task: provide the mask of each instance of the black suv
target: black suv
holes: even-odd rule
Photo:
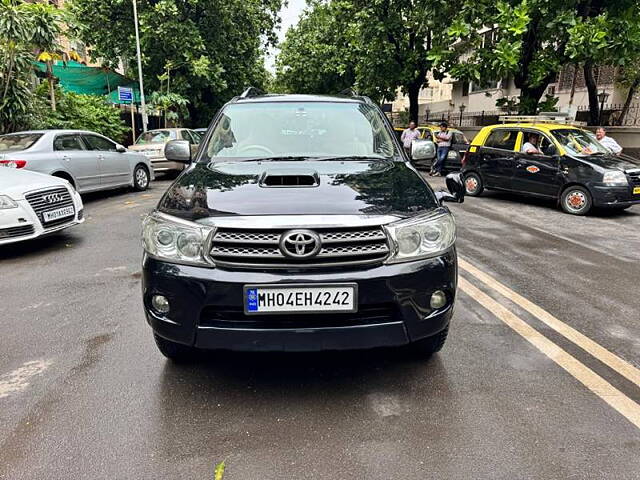
[[[409,344],[429,354],[439,350],[446,339],[456,293],[457,273],[454,219],[442,201],[463,201],[464,187],[459,173],[446,178],[450,193],[435,192],[410,165],[381,110],[367,98],[296,95],[253,95],[251,89],[224,106],[214,119],[193,162],[188,143],[180,140],[167,143],[166,158],[191,164],[170,187],[155,210],[143,221],[143,297],[145,312],[160,351],[169,358],[181,360],[200,348],[214,349],[306,351],[328,349],[352,349]]]

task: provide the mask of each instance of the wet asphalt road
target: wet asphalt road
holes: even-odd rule
[[[640,390],[635,374],[640,364],[640,207],[621,213],[577,218],[560,213],[552,204],[493,193],[451,206],[459,226],[459,254],[469,267],[460,271],[463,281],[449,339],[443,351],[427,361],[410,357],[400,350],[307,354],[211,354],[196,365],[176,366],[166,361],[156,350],[142,311],[140,297],[140,219],[153,207],[169,182],[159,181],[145,194],[122,192],[86,196],[87,222],[58,236],[0,250],[0,479],[212,479],[215,463],[226,460],[226,479],[300,479],[589,478],[640,479],[640,423],[636,424]],[[469,271],[483,272],[582,334],[623,363],[605,364],[606,355],[586,353],[584,340],[576,343],[551,328],[516,301],[508,299]],[[562,368],[563,354],[530,344],[541,334],[620,395]],[[504,307],[534,331],[523,335],[507,325],[500,309]],[[612,407],[619,401],[628,407],[624,414]]]

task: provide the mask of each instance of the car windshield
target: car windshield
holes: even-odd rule
[[[18,134],[0,135],[0,151],[17,151],[26,149],[31,147],[38,139],[42,137],[42,134],[28,133],[23,134]]]
[[[328,160],[343,157],[359,157],[389,159],[398,154],[392,137],[379,110],[375,106],[364,103],[316,102],[259,102],[243,104],[234,104],[227,106],[212,133],[206,149],[204,160],[223,161],[265,159],[289,159],[322,158]]]
[[[163,144],[169,141],[177,138],[175,131],[165,130],[154,130],[143,133],[139,136],[136,142],[136,145],[155,144]]]
[[[570,155],[582,155],[605,154],[612,153],[609,149],[600,144],[593,133],[578,129],[554,129],[553,134],[556,139],[567,151]]]

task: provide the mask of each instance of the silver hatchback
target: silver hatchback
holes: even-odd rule
[[[0,136],[0,166],[26,169],[66,179],[81,193],[129,186],[137,190],[145,190],[154,178],[154,172],[149,160],[142,155],[130,152],[123,146],[95,132],[75,130],[41,130],[20,132]]]

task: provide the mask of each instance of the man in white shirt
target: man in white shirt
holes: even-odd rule
[[[622,153],[622,147],[612,138],[606,135],[606,131],[603,127],[599,127],[596,131],[596,137],[599,142],[605,147],[610,149],[616,154]]]
[[[409,128],[405,129],[402,134],[400,139],[407,154],[411,159],[411,149],[413,140],[420,138],[420,131],[416,129],[416,124],[413,120],[409,124]]]
[[[523,144],[520,151],[527,154],[541,154],[540,150],[537,147],[539,136],[533,133],[529,133],[528,137],[528,141]]]

